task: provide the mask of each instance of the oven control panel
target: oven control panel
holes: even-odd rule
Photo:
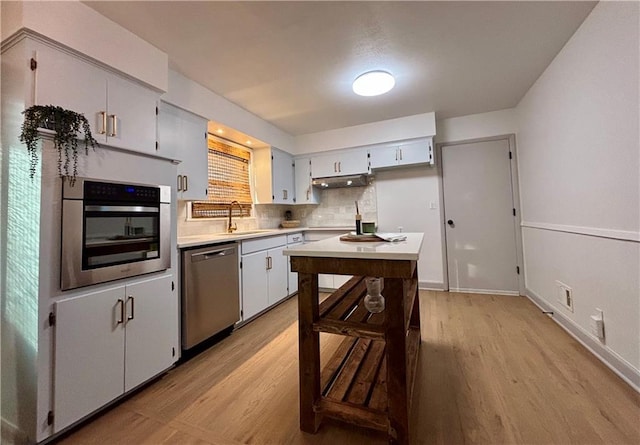
[[[116,183],[109,183],[89,181],[84,181],[84,200],[111,201],[145,203],[156,203],[160,202],[160,191],[159,187],[155,187],[139,185],[135,185]]]

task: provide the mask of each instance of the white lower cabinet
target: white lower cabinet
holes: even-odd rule
[[[95,292],[59,301],[55,305],[54,386],[54,432],[58,432],[170,367],[178,358],[179,337],[178,332],[178,302],[172,281],[172,275],[167,275]]]
[[[286,235],[274,237],[243,241],[241,246],[242,252],[241,266],[242,276],[242,319],[246,320],[278,302],[287,296],[287,259],[283,254],[286,244]]]
[[[337,289],[349,280],[353,276],[347,275],[318,274],[318,287],[321,289],[330,290]],[[304,236],[305,242],[313,242],[344,234],[346,230],[337,230],[333,231],[329,230],[324,230],[322,231],[311,231],[305,232]]]
[[[291,272],[291,257],[287,255],[288,281],[288,294],[291,295],[298,291],[298,272]],[[287,235],[287,247],[295,246],[303,244],[304,238],[303,233],[296,233]]]
[[[318,277],[318,284],[319,288],[332,289],[337,289],[349,280],[353,276],[343,275],[319,274]]]
[[[131,285],[126,285],[127,307],[125,355],[125,392],[132,390],[153,376],[168,368],[177,360],[179,343],[178,322],[179,310],[177,293],[172,290],[172,276],[168,276],[158,279],[152,279]]]
[[[288,295],[288,263],[287,258],[283,253],[286,246],[282,246],[268,251],[269,257],[269,269],[267,270],[268,286],[269,290],[268,297],[269,306],[279,302]]]

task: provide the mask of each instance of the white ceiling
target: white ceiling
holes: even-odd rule
[[[87,1],[89,6],[156,46],[168,54],[171,68],[293,135],[304,134],[434,111],[438,119],[514,107],[590,12],[596,2],[557,1],[529,2],[419,2],[310,2],[124,1]],[[396,87],[383,97],[359,97],[351,92],[351,83],[356,76],[373,68],[387,70],[396,76]]]

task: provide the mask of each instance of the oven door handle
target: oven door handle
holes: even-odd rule
[[[135,206],[128,206],[94,205],[85,205],[85,211],[90,212],[125,212],[148,213],[159,213],[159,207]]]

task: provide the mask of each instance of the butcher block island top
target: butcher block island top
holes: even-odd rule
[[[348,242],[336,237],[286,249],[284,253],[291,257],[291,271],[298,272],[299,288],[298,301],[299,331],[300,429],[315,434],[323,417],[329,417],[353,424],[386,432],[391,444],[409,444],[409,416],[420,343],[417,261],[423,238],[423,233],[406,233],[406,240],[394,242]],[[370,314],[363,304],[366,293],[365,277],[384,277],[383,295],[385,299],[385,308],[381,313]],[[349,275],[354,277],[320,303],[318,291],[318,273]],[[319,336],[321,332],[344,335],[345,339],[322,370],[320,361]]]

